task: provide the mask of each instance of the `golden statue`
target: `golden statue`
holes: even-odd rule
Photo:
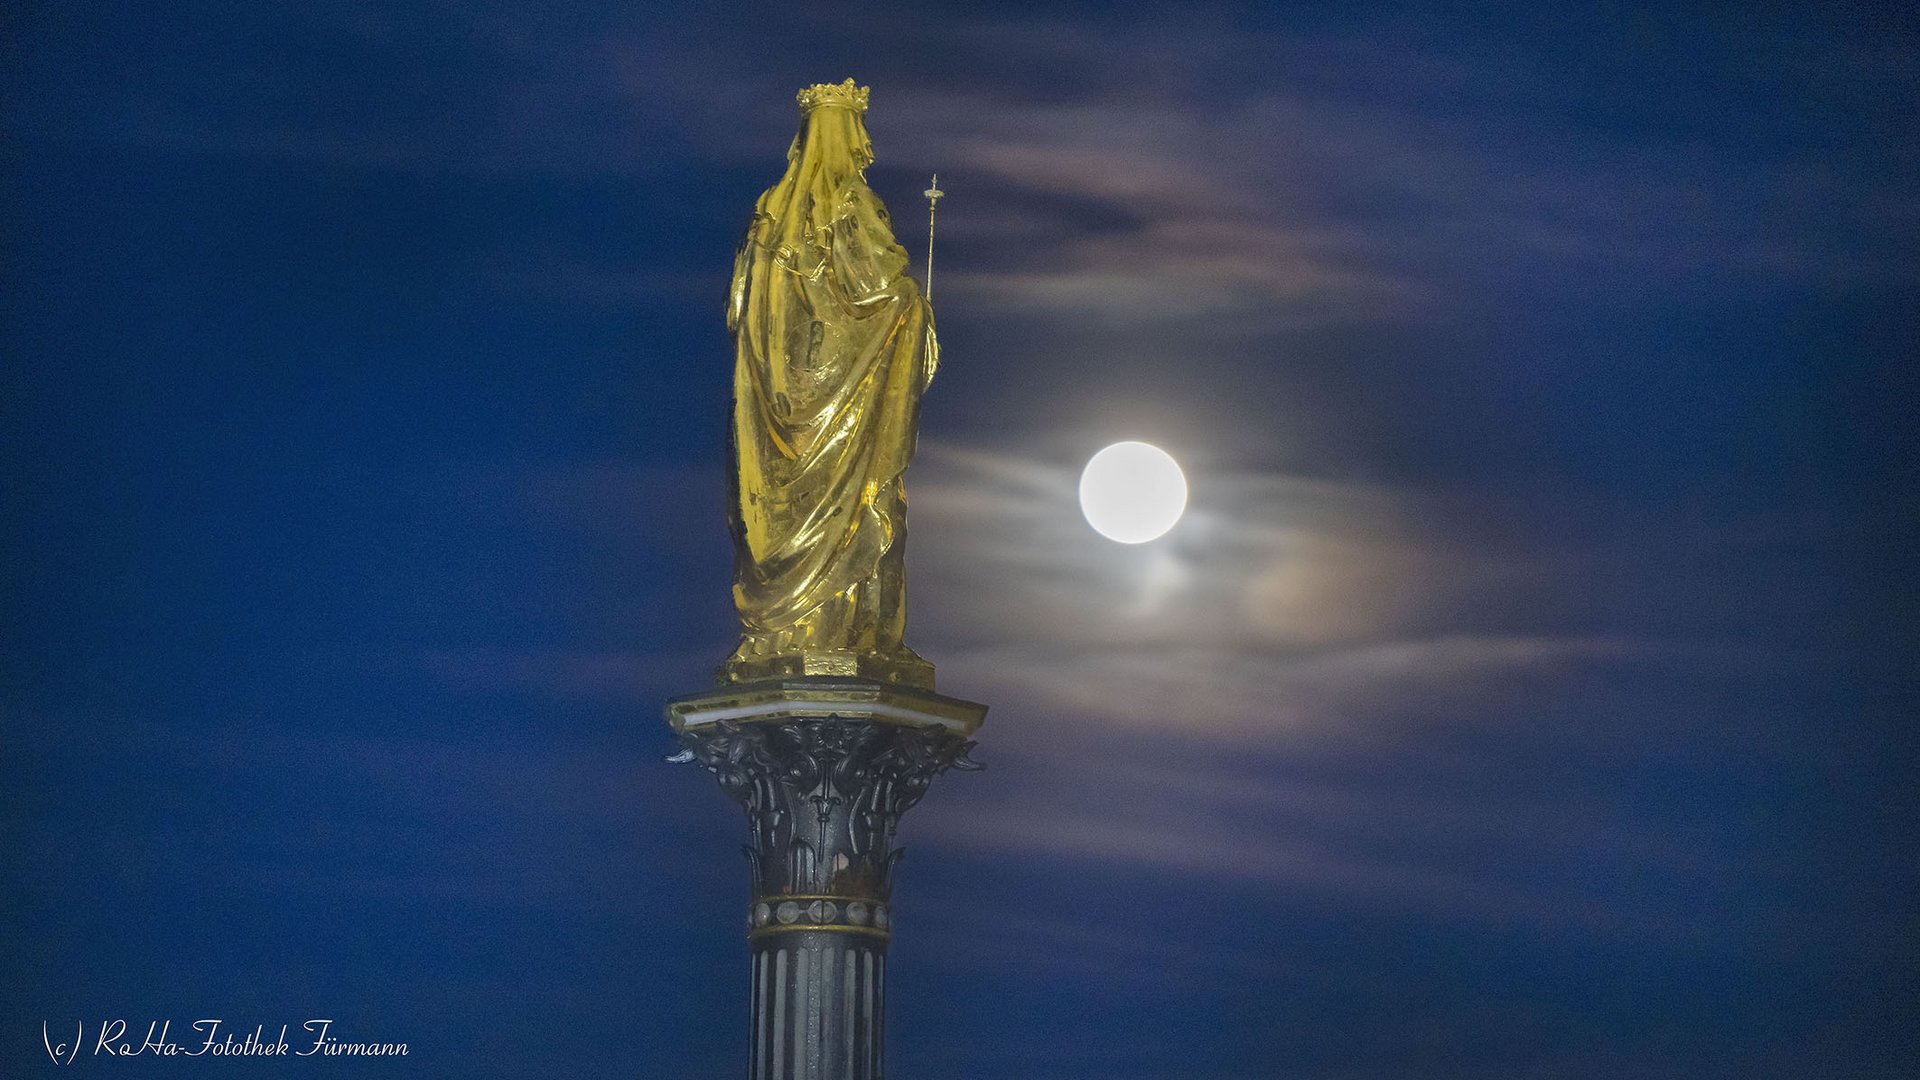
[[[905,472],[914,451],[921,395],[935,372],[937,353],[931,309],[907,271],[908,254],[894,239],[886,210],[863,178],[873,154],[863,119],[870,91],[849,81],[815,85],[798,92],[803,121],[781,180],[761,195],[736,259],[727,319],[735,344],[730,517],[736,552],[733,594],[744,632],[739,648],[719,672],[723,681],[739,682],[792,675],[841,674],[931,689],[934,668],[904,645]]]

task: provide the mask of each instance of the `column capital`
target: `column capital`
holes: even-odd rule
[[[986,707],[914,689],[862,680],[806,678],[743,685],[670,702],[666,712],[685,749],[675,760],[696,762],[714,774],[722,789],[747,811],[751,841],[746,847],[755,879],[748,923],[755,937],[809,927],[884,936],[894,867],[903,852],[891,845],[900,817],[921,800],[935,776],[950,769],[979,769],[967,754]],[[835,919],[816,919],[805,913],[832,909]]]

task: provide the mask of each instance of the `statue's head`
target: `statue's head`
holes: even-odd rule
[[[874,160],[871,144],[862,119],[868,106],[870,87],[857,87],[850,77],[841,84],[815,84],[798,91],[797,98],[803,114],[803,126],[789,157],[809,159],[819,168],[832,174],[849,166],[856,172],[864,170]]]

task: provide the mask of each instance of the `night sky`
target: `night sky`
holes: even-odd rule
[[[1920,1068],[1920,684],[1910,650],[1920,395],[1920,24],[1909,5],[1191,6],[668,5],[603,1],[91,3],[10,4],[0,30],[0,1075],[53,1075],[42,1030],[217,1018],[243,1031],[330,1017],[344,1039],[409,1043],[400,1061],[77,1061],[76,1075],[738,1078],[746,1070],[745,821],[704,772],[676,764],[660,703],[702,689],[734,643],[722,469],[733,351],[721,318],[735,244],[797,127],[796,88],[850,76],[872,87],[873,184],[920,267],[928,174],[942,178],[936,292],[943,365],[927,396],[911,490],[909,642],[938,666],[941,691],[990,704],[975,773],[945,776],[903,825],[889,1065],[907,1080],[1904,1079]],[[1166,446],[1189,472],[1191,512],[1163,541],[1125,548],[1094,535],[1073,502],[1079,466],[1101,445],[1133,437]]]

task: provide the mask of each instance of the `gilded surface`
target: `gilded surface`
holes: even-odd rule
[[[868,92],[849,81],[801,90],[802,128],[789,151],[786,173],[760,197],[736,260],[727,319],[736,347],[731,438],[733,457],[730,514],[736,552],[734,596],[743,631],[741,646],[721,670],[723,680],[740,681],[795,674],[854,675],[931,688],[933,668],[904,645],[905,601],[903,566],[906,502],[902,476],[913,454],[921,395],[936,370],[937,351],[930,308],[907,270],[908,254],[895,240],[885,208],[864,181],[873,154],[863,120]]]

